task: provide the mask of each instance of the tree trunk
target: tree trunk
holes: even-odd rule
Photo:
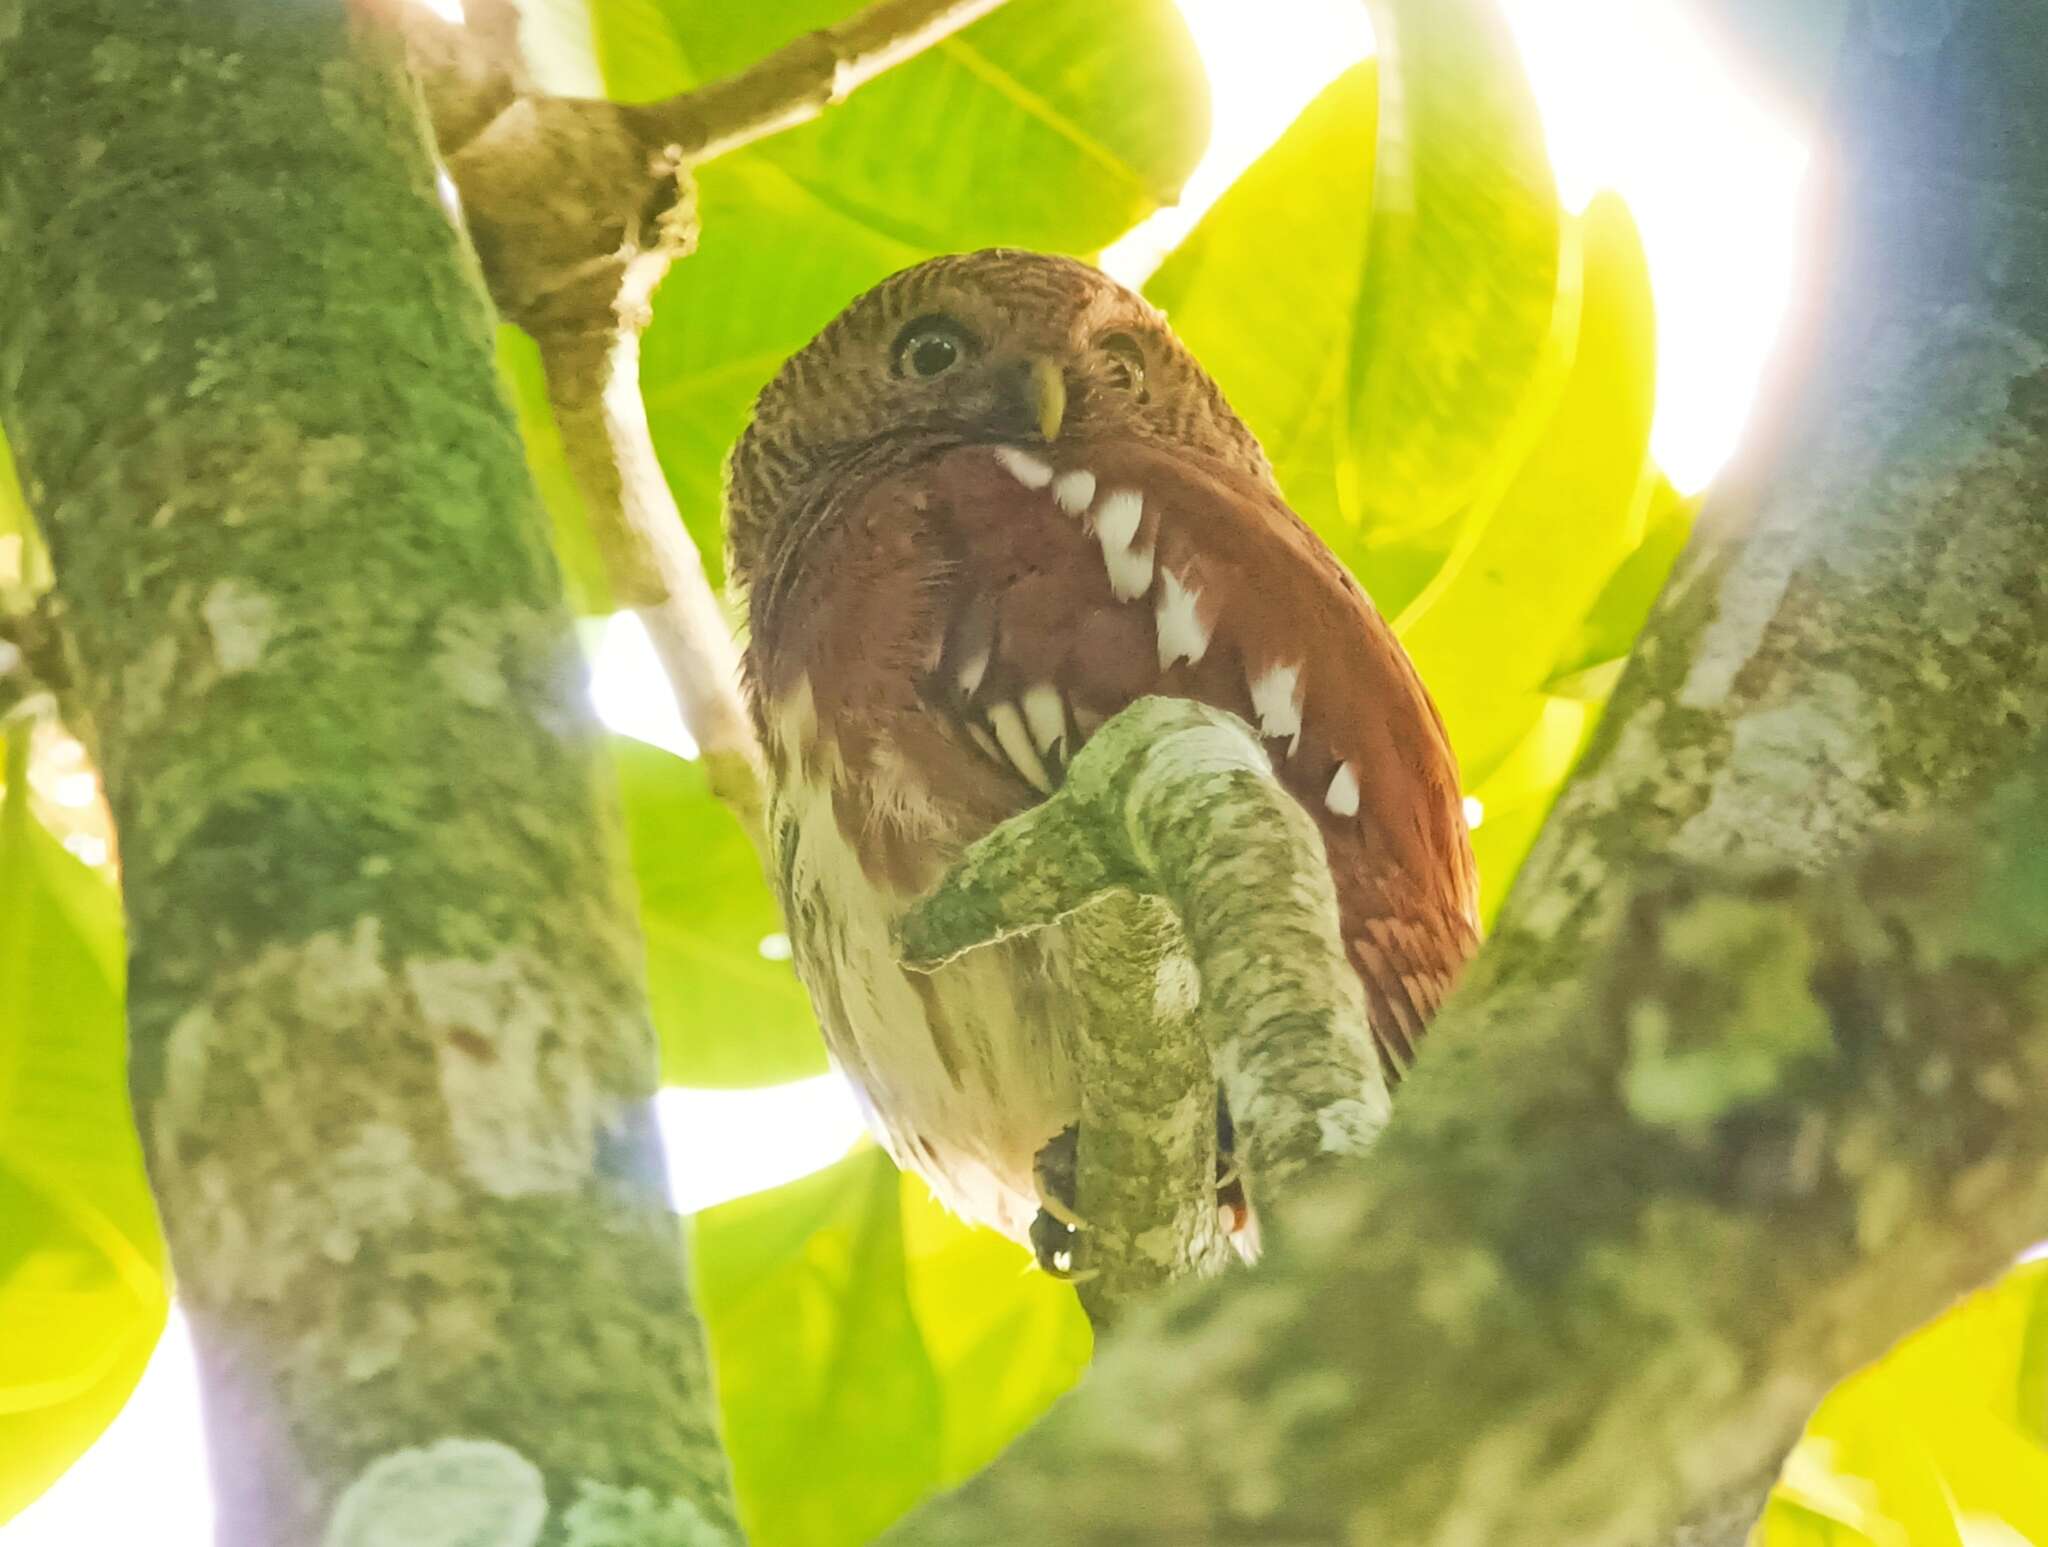
[[[609,793],[545,526],[491,362],[493,315],[435,193],[435,170],[393,31],[366,0],[17,0],[0,6],[5,426],[56,562],[49,620],[64,645],[66,715],[94,749],[117,820],[133,959],[129,1003],[134,1103],[199,1356],[223,1542],[245,1547],[422,1540],[427,1521],[490,1543],[736,1539],[650,1103],[656,1071]]]
[[[2048,759],[2048,141],[2048,43],[2031,0],[1976,0],[1907,28],[1885,6],[1856,8],[1830,129],[1829,234],[1810,274],[1808,320],[1758,418],[1763,432],[1715,498],[1580,769],[1527,863],[1495,935],[1436,1028],[1381,1144],[1356,1172],[1279,1211],[1259,1274],[1191,1287],[1124,1327],[1085,1387],[977,1481],[908,1521],[889,1540],[939,1545],[1045,1539],[1046,1499],[1059,1500],[1061,1543],[1638,1542],[1733,1539],[1824,1390],[2048,1232],[2048,1013]],[[1944,809],[1967,813],[1925,832],[1901,820]]]

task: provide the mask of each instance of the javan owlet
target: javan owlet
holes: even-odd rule
[[[1079,1113],[1064,1035],[1076,1014],[1059,943],[1025,936],[922,977],[898,967],[890,928],[975,838],[1053,790],[1075,749],[1109,716],[1144,694],[1184,695],[1234,712],[1258,729],[1286,788],[1317,818],[1382,1059],[1397,1072],[1474,945],[1476,880],[1453,758],[1441,722],[1401,647],[1354,580],[1284,502],[1258,443],[1153,306],[1087,265],[1057,256],[998,249],[936,259],[894,275],[855,301],[766,386],[728,468],[731,571],[748,596],[747,687],[768,760],[771,842],[797,964],[834,1053],[897,1162],[920,1171],[957,1211],[1026,1241],[1039,1207],[1033,1160]]]

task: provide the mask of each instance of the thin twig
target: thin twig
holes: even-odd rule
[[[697,745],[714,794],[727,803],[765,857],[761,772],[757,743],[739,691],[739,655],[732,631],[659,465],[638,384],[640,327],[624,322],[600,336],[554,332],[540,338],[549,391],[568,460],[600,532],[612,593],[638,615],[669,680],[683,724]]]
[[[842,23],[804,35],[737,74],[631,113],[645,132],[684,164],[698,164],[813,119],[862,85],[996,9],[1004,0],[880,0]]]

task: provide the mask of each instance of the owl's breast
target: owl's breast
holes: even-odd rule
[[[928,890],[966,845],[1049,791],[1058,765],[1033,752],[1034,738],[1074,745],[1106,716],[1068,707],[1040,680],[1077,649],[1116,659],[1132,626],[1103,578],[1097,549],[1072,521],[1053,519],[985,447],[966,447],[849,494],[813,521],[798,566],[772,597],[755,596],[750,657],[757,721],[774,782],[808,781],[824,790],[869,881],[913,896]],[[960,714],[963,675],[997,707],[988,715]]]
[[[954,1211],[1024,1241],[1038,1206],[1031,1167],[1040,1148],[1077,1117],[1078,1104],[1064,1032],[1075,1009],[1065,950],[1053,936],[1022,938],[977,951],[928,975],[901,966],[892,926],[923,889],[898,887],[875,856],[897,853],[900,845],[874,832],[924,832],[934,806],[927,794],[880,796],[866,803],[805,769],[800,759],[787,778],[773,782],[769,807],[779,888],[799,970],[836,1063],[864,1098],[870,1123],[899,1165],[921,1172]],[[916,851],[927,856],[952,850],[920,841]],[[917,789],[915,772],[898,768],[905,789]]]

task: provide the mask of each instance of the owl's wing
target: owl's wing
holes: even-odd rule
[[[1015,784],[1019,802],[1052,789],[1068,756],[1102,721],[1145,694],[1181,695],[1235,712],[1260,731],[1281,780],[1317,819],[1328,851],[1346,942],[1366,990],[1373,1031],[1392,1069],[1399,1070],[1476,942],[1476,882],[1453,757],[1440,719],[1392,632],[1338,561],[1270,489],[1227,467],[1143,447],[1024,450],[964,447],[925,470],[921,501],[949,560],[931,582],[937,629],[922,690],[927,702]]]

